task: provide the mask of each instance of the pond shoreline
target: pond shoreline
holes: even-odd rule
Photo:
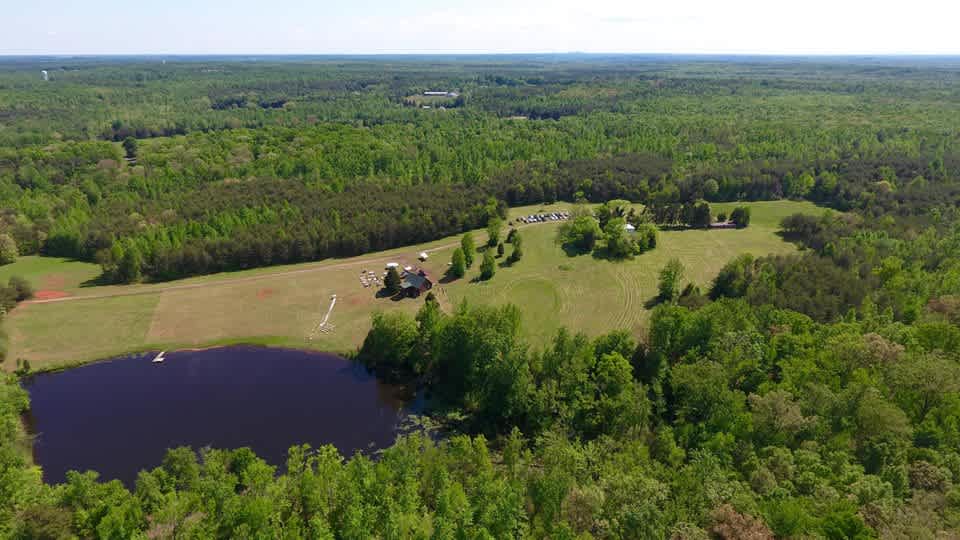
[[[129,484],[139,469],[157,467],[167,449],[180,447],[228,449],[250,447],[274,466],[283,467],[288,447],[301,444],[314,446],[333,445],[345,456],[358,452],[374,454],[392,445],[397,437],[407,433],[419,415],[424,402],[407,387],[383,382],[358,362],[328,353],[255,345],[240,345],[171,350],[163,363],[151,363],[153,352],[86,363],[83,369],[36,373],[22,379],[23,386],[30,394],[31,408],[22,418],[26,444],[33,442],[33,463],[41,468],[47,483],[63,482],[65,471],[93,469]]]
[[[214,340],[202,345],[169,344],[165,345],[149,344],[142,347],[138,347],[105,357],[85,359],[50,365],[45,365],[37,369],[33,369],[28,373],[20,376],[20,380],[26,380],[35,375],[57,373],[76,368],[125,358],[131,356],[143,354],[156,353],[163,351],[171,353],[184,352],[198,352],[233,347],[250,347],[301,352],[305,353],[334,355],[352,361],[356,353],[355,349],[347,351],[340,351],[282,344],[289,341],[269,337],[259,338],[253,337],[222,340]]]

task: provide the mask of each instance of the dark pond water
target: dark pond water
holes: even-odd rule
[[[209,350],[166,353],[164,363],[152,363],[153,355],[141,355],[97,363],[57,373],[39,375],[24,383],[30,394],[32,408],[26,422],[35,435],[34,460],[42,466],[46,482],[62,483],[68,470],[97,470],[103,479],[118,479],[131,486],[139,469],[158,467],[167,449],[180,446],[224,448],[250,447],[270,464],[283,465],[289,447],[296,444],[333,444],[345,455],[382,448],[392,444],[409,412],[403,401],[401,389],[380,383],[361,367],[335,355],[290,350],[249,347],[230,347]]]

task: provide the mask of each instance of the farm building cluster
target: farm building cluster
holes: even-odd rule
[[[390,262],[385,265],[385,270],[379,273],[367,270],[360,270],[360,282],[365,289],[373,286],[384,287],[386,277],[392,268],[397,270],[401,279],[400,288],[403,296],[417,297],[433,288],[433,282],[425,270],[411,266],[402,266],[397,262]],[[421,252],[418,258],[421,262],[426,261],[428,257],[427,252]]]

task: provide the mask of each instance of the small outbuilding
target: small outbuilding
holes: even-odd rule
[[[630,223],[626,223],[624,226],[624,230],[628,233],[635,233],[636,231],[636,227]]]
[[[429,256],[427,252],[424,251],[419,254],[418,259],[421,261],[425,261],[427,260]]]

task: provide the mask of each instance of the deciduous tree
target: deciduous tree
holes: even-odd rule
[[[684,267],[678,258],[672,258],[661,271],[659,275],[659,282],[658,287],[660,300],[667,302],[675,303],[678,299],[682,290],[682,282],[684,274]]]
[[[18,253],[17,245],[13,237],[6,233],[0,233],[0,265],[9,264],[15,262],[19,254]]]

